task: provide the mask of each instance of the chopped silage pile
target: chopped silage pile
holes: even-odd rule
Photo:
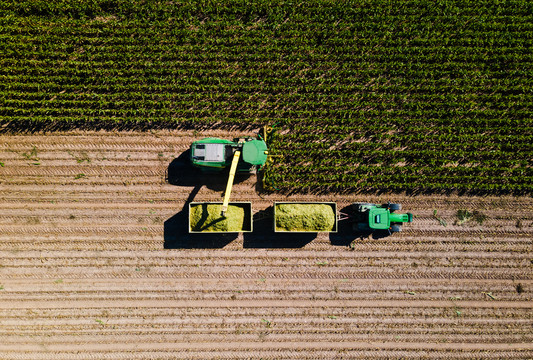
[[[195,204],[190,206],[190,226],[192,231],[199,232],[239,232],[243,230],[245,217],[245,211],[243,207],[239,206],[229,205],[224,218],[221,215],[222,204]]]
[[[336,219],[336,215],[332,206],[328,204],[276,204],[275,214],[276,231],[306,232],[333,231],[335,227]]]

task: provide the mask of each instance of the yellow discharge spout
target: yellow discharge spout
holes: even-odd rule
[[[230,169],[229,177],[228,180],[225,192],[224,199],[221,211],[221,216],[225,216],[226,210],[227,212],[231,192],[237,167],[238,162],[240,157],[241,152],[242,151],[238,150],[234,153],[234,155]]]

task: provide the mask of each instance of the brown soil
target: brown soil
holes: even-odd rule
[[[231,201],[251,201],[256,218],[253,233],[234,236],[189,236],[183,211],[188,201],[220,201],[226,179],[185,177],[184,183],[170,184],[166,179],[188,169],[168,167],[194,140],[208,135],[229,138],[246,134],[217,131],[154,131],[150,132],[78,132],[0,136],[0,290],[0,358],[5,359],[272,359],[483,358],[527,359],[533,357],[533,270],[533,200],[529,197],[489,197],[322,195],[264,195],[257,193],[256,178],[237,179]],[[414,222],[404,226],[404,232],[381,238],[355,238],[346,220],[340,222],[338,234],[298,235],[274,235],[269,210],[274,201],[335,201],[341,210],[356,201],[385,202],[401,202],[404,210],[415,214]],[[472,221],[458,225],[456,213],[460,209],[477,210],[488,217],[482,224]]]

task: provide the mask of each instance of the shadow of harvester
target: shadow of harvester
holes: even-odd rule
[[[187,249],[200,248],[221,248],[237,238],[238,234],[232,233],[225,234],[217,233],[212,234],[206,233],[189,233],[189,225],[188,212],[189,204],[192,203],[202,187],[205,186],[211,190],[222,193],[225,189],[230,170],[226,170],[215,172],[205,172],[193,166],[190,160],[190,150],[187,150],[169,164],[166,179],[169,184],[181,187],[192,187],[191,191],[181,211],[176,214],[164,222],[164,249],[176,249],[183,248]],[[237,174],[234,183],[242,182],[248,178],[251,174]]]

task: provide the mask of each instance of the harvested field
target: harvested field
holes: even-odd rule
[[[236,180],[231,201],[251,201],[256,220],[253,233],[236,235],[187,235],[187,204],[192,201],[220,201],[225,179],[201,179],[180,172],[180,164],[174,162],[194,140],[205,135],[229,138],[243,134],[218,131],[191,132],[157,131],[149,132],[77,132],[0,136],[0,358],[5,359],[281,359],[425,358],[432,359],[529,359],[533,357],[533,200],[529,197],[386,196],[312,195],[258,195],[255,176]],[[340,221],[338,234],[274,234],[268,214],[274,201],[335,201],[341,210],[355,201],[387,202],[398,202],[415,215],[414,223],[404,225],[404,231],[389,237],[355,239],[345,221]],[[456,212],[462,208],[485,216],[460,223]],[[173,171],[177,181],[167,181]]]

